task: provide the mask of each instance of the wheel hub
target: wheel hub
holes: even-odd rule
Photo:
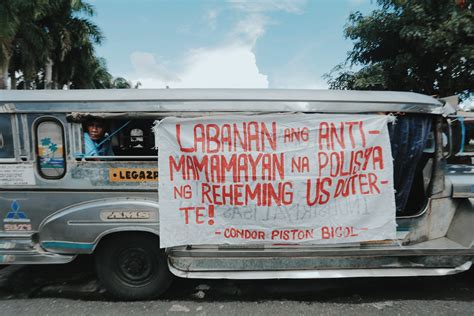
[[[148,280],[152,274],[152,264],[150,255],[146,253],[144,249],[138,248],[130,248],[122,251],[119,256],[119,271],[122,278],[128,282],[137,283],[141,283]]]

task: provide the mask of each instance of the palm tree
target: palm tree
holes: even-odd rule
[[[21,70],[24,76],[25,82],[29,82],[35,76],[38,69],[38,65],[45,56],[44,52],[48,50],[48,43],[46,31],[37,22],[46,15],[49,9],[49,5],[47,0],[32,0],[28,1],[16,0],[0,1],[0,71],[2,75],[0,82],[0,88],[4,90],[7,86],[8,72],[15,74],[16,70]],[[16,76],[12,76],[13,82]],[[16,62],[11,62],[13,58]]]
[[[51,145],[50,143],[49,149],[52,154],[51,160],[52,159],[54,159],[56,151],[58,150],[57,144],[53,143]]]
[[[40,140],[41,144],[43,147],[48,146],[51,144],[51,138],[44,138]]]
[[[94,11],[92,6],[81,0],[54,0],[50,2],[53,9],[52,13],[43,19],[42,23],[48,29],[52,45],[52,47],[44,67],[45,77],[45,88],[51,88],[54,82],[55,88],[61,87],[65,84],[69,84],[77,68],[76,58],[86,59],[93,55],[93,44],[101,44],[103,37],[102,33],[98,27],[87,18],[94,16]]]
[[[95,58],[93,46],[103,41],[103,36],[99,28],[87,18],[94,15],[93,7],[82,0],[0,0],[0,89],[5,89],[7,85],[8,73],[10,74],[12,88],[17,88],[16,74],[21,73],[21,86],[26,89],[42,85],[46,88],[61,87],[74,81],[85,81],[78,74],[82,72],[91,74],[106,63]],[[88,84],[78,83],[74,86],[84,86]]]
[[[111,74],[107,71],[106,60],[103,58],[99,58],[94,56],[93,60],[89,64],[90,77],[89,78],[90,84],[88,87],[87,85],[83,88],[102,89],[110,89],[112,86],[112,78]]]
[[[14,90],[15,74],[20,69],[23,75],[24,89],[28,89],[31,88],[31,83],[35,78],[40,69],[47,58],[50,45],[47,33],[37,24],[36,24],[34,19],[27,18],[19,26],[13,42],[13,58],[15,62],[10,62],[9,70],[12,83],[12,87]]]
[[[112,88],[117,89],[128,89],[132,88],[132,83],[126,79],[122,77],[118,77],[112,80]]]
[[[67,68],[59,69],[63,71],[60,75],[61,78],[67,78],[67,84],[69,88],[76,89],[106,89],[111,88],[112,82],[112,75],[108,72],[105,59],[97,57],[94,52],[92,45],[85,45],[82,47],[74,48],[66,57],[64,64],[68,66]]]
[[[0,4],[0,55],[0,89],[7,89],[8,69],[13,50],[13,40],[15,36],[19,23],[19,11],[15,1],[1,1]]]

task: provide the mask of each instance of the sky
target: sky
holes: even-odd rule
[[[367,13],[376,8],[376,1],[364,0],[199,0],[90,0],[96,11],[93,20],[102,30],[107,40],[97,49],[98,55],[106,59],[109,70],[113,76],[122,76],[135,83],[139,81],[142,88],[256,88],[304,88],[327,89],[327,81],[321,77],[339,63],[344,61],[352,45],[350,40],[344,39],[343,30],[350,13],[356,11]]]

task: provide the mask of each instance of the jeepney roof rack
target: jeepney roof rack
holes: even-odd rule
[[[335,90],[283,89],[109,89],[105,90],[32,90],[28,91],[12,90],[0,90],[0,112],[14,112],[18,113],[33,112],[114,112],[119,113],[138,112],[277,112],[367,113],[374,112],[395,112],[445,114],[443,102],[432,97],[412,92]]]

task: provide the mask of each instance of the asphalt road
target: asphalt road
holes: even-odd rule
[[[109,299],[96,281],[91,260],[87,256],[67,265],[10,266],[0,270],[0,315],[117,315],[166,314],[237,315],[256,314],[293,315],[302,314],[335,315],[371,315],[375,314],[396,315],[474,315],[474,271],[447,277],[391,278],[371,278],[324,280],[281,280],[249,281],[213,280],[196,280],[176,279],[166,295],[158,300],[142,302],[118,302]]]

